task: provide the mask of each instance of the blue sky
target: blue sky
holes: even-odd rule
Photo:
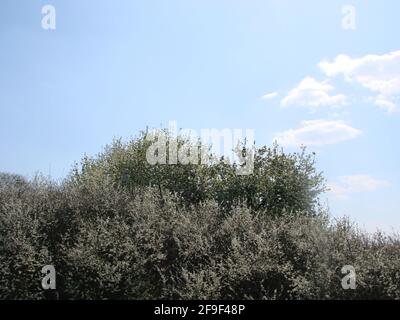
[[[85,153],[93,156],[115,137],[131,138],[147,126],[158,127],[173,119],[183,128],[249,128],[254,129],[257,145],[270,144],[276,138],[289,151],[296,150],[301,143],[309,145],[309,150],[317,153],[318,166],[324,173],[333,191],[322,198],[329,205],[334,216],[348,215],[362,227],[371,230],[400,231],[400,176],[398,168],[400,157],[397,141],[399,131],[400,83],[399,1],[302,0],[175,0],[165,1],[113,0],[63,0],[1,0],[0,5],[0,170],[31,176],[39,171],[59,179],[66,175],[75,161],[79,161]],[[56,30],[43,30],[41,8],[48,3],[56,8]],[[348,14],[341,11],[346,4],[355,8],[355,30],[343,28],[342,21]]]

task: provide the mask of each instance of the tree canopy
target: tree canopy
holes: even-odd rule
[[[118,139],[105,148],[104,152],[93,158],[85,157],[80,165],[75,167],[70,178],[72,182],[82,184],[89,179],[100,180],[109,179],[126,189],[135,192],[143,187],[154,187],[159,189],[161,198],[166,191],[176,195],[179,202],[185,205],[197,205],[208,200],[215,200],[221,209],[228,210],[237,205],[245,205],[255,211],[263,211],[273,215],[278,215],[284,212],[310,214],[315,214],[318,209],[318,197],[325,189],[325,181],[321,173],[316,170],[315,154],[307,154],[305,149],[292,153],[286,153],[278,146],[255,148],[253,158],[253,170],[251,174],[243,175],[237,174],[238,163],[231,163],[222,157],[210,154],[211,161],[205,164],[192,163],[186,164],[149,164],[146,158],[146,153],[151,143],[146,140],[146,136],[143,132],[139,137],[126,143]],[[178,137],[178,144],[187,148],[193,148],[193,142],[183,137]],[[198,149],[203,148],[200,143]]]
[[[116,140],[95,158],[85,157],[61,184],[40,176],[30,180],[11,174],[0,174],[0,299],[44,299],[50,296],[41,287],[42,267],[50,265],[56,269],[57,288],[54,296],[63,299],[367,299],[400,299],[399,269],[400,239],[380,234],[371,235],[360,232],[346,220],[332,221],[324,209],[318,206],[318,196],[325,189],[323,176],[316,170],[314,155],[303,150],[298,153],[285,153],[277,146],[255,149],[253,174],[238,176],[236,164],[216,158],[203,165],[181,165],[150,164],[145,157],[150,142],[142,135],[126,143]],[[342,267],[352,265],[357,273],[357,290],[344,290],[342,286]],[[190,143],[182,138],[181,144]]]

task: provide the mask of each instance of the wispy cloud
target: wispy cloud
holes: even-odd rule
[[[266,100],[272,99],[278,96],[279,93],[277,92],[272,92],[267,94],[266,94],[261,97],[261,99]]]
[[[343,94],[331,95],[330,92],[334,90],[334,87],[326,81],[320,82],[311,77],[307,77],[300,82],[295,88],[291,90],[288,94],[281,102],[281,106],[295,106],[308,107],[313,111],[319,107],[335,107],[345,105],[347,101],[347,97]]]
[[[380,55],[368,55],[358,58],[353,58],[343,54],[338,56],[332,61],[325,60],[319,63],[319,67],[328,77],[343,76],[347,81],[358,84],[379,95],[375,99],[374,104],[385,109],[390,113],[398,109],[393,100],[400,94],[400,50],[386,54]]]
[[[292,129],[276,134],[274,138],[275,141],[284,146],[294,147],[303,145],[308,146],[320,146],[339,143],[344,141],[353,139],[359,136],[363,132],[339,120],[313,120],[311,121],[303,121],[300,127],[295,129]]]
[[[399,110],[399,108],[397,108],[396,104],[385,97],[383,96],[379,96],[373,99],[373,103],[380,108],[386,110],[389,114],[400,111]]]
[[[383,188],[388,187],[392,184],[388,181],[375,179],[369,175],[353,175],[349,176],[345,176],[339,177],[338,182],[329,184],[328,186],[331,194],[338,198],[345,198],[350,195],[356,193],[371,192]]]

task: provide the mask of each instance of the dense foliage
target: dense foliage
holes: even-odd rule
[[[276,147],[257,149],[253,176],[239,176],[234,173],[234,166],[219,160],[206,166],[192,165],[148,165],[144,157],[147,143],[143,136],[126,144],[117,141],[94,159],[85,158],[61,185],[40,177],[29,181],[16,175],[0,174],[0,299],[38,299],[45,298],[41,283],[43,265],[54,265],[57,273],[57,290],[61,299],[310,299],[360,299],[365,298],[400,299],[400,243],[398,238],[379,234],[371,235],[360,232],[345,220],[333,222],[318,204],[318,194],[324,190],[323,179],[316,171],[313,157],[306,154],[285,154]],[[341,285],[342,278],[341,267],[351,264],[356,270],[356,290],[344,290]]]
[[[140,137],[125,144],[118,140],[106,148],[105,152],[94,158],[84,158],[81,164],[75,168],[70,180],[76,184],[85,184],[86,179],[94,179],[100,182],[110,178],[116,185],[133,192],[137,189],[148,186],[158,188],[162,196],[165,190],[177,196],[178,201],[184,205],[196,205],[207,200],[215,200],[221,209],[228,211],[234,206],[245,205],[254,211],[267,210],[270,215],[279,215],[285,212],[303,212],[311,215],[316,213],[318,209],[318,195],[325,190],[324,181],[322,174],[316,171],[314,156],[306,154],[304,150],[300,153],[285,154],[276,145],[271,148],[264,147],[255,150],[252,156],[254,164],[252,174],[242,175],[237,174],[237,169],[240,164],[227,162],[223,157],[219,159],[210,153],[211,160],[205,166],[197,163],[183,165],[149,164],[146,158],[146,152],[152,142],[146,139],[146,135],[142,133]],[[181,146],[194,144],[179,135],[176,142]],[[199,144],[198,149],[206,148]],[[173,140],[172,136],[166,139]]]

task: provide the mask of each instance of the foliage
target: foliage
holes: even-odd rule
[[[318,205],[318,195],[323,189],[323,179],[315,170],[313,157],[305,154],[285,154],[276,147],[257,150],[253,175],[238,177],[233,173],[234,166],[219,160],[206,166],[148,166],[143,160],[146,140],[137,139],[125,145],[118,141],[95,159],[84,158],[81,168],[76,168],[65,182],[58,184],[39,176],[30,181],[10,174],[0,174],[0,299],[38,299],[46,298],[40,286],[43,265],[54,265],[57,273],[57,289],[61,299],[400,299],[400,237],[380,234],[371,235],[359,231],[346,220],[333,221]],[[352,264],[356,270],[356,290],[344,290],[341,285],[342,278],[341,267]]]
[[[127,143],[117,140],[107,147],[103,153],[94,158],[85,157],[80,166],[76,166],[71,176],[71,180],[76,184],[84,184],[87,179],[98,181],[111,179],[118,185],[132,192],[143,187],[157,187],[161,196],[167,192],[177,195],[176,199],[182,204],[189,206],[196,205],[208,200],[215,200],[221,209],[228,211],[235,206],[245,205],[255,211],[267,211],[272,215],[278,215],[284,212],[301,212],[309,214],[314,214],[319,210],[318,197],[326,188],[322,174],[316,171],[314,155],[306,154],[304,148],[301,153],[286,154],[276,145],[270,148],[264,147],[254,150],[254,168],[252,174],[246,175],[237,174],[240,164],[232,163],[209,152],[210,161],[206,164],[191,163],[184,165],[149,164],[146,158],[146,152],[152,142],[146,139],[147,135],[143,133],[139,137]],[[193,142],[179,135],[176,139],[180,148],[192,148]],[[162,133],[166,135],[166,140],[173,141],[166,131]],[[197,148],[207,150],[207,147],[199,143]],[[244,149],[244,154],[250,150]]]

